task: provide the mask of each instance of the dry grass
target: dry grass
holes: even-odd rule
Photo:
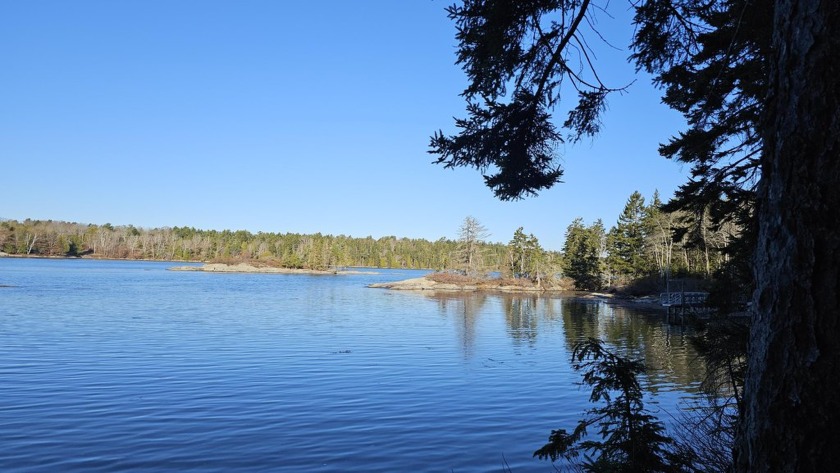
[[[535,288],[536,286],[533,282],[527,279],[517,278],[488,278],[467,276],[459,273],[443,272],[436,272],[426,276],[426,278],[435,282],[443,284],[450,284],[460,286],[475,286],[487,289],[506,287]]]
[[[210,260],[209,263],[225,264],[230,265],[246,264],[258,268],[283,268],[285,267],[280,260],[274,257],[264,257],[259,259],[253,258],[249,258],[242,256],[229,256],[227,257],[221,257]]]
[[[487,279],[471,277],[459,273],[443,272],[436,272],[426,276],[426,278],[435,282],[445,284],[451,284],[463,286],[466,285],[476,285],[486,280]]]

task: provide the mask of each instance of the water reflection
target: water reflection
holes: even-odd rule
[[[540,336],[547,331],[562,330],[566,351],[570,354],[575,344],[590,337],[600,338],[626,356],[644,359],[650,376],[650,390],[655,391],[661,386],[696,388],[705,371],[704,365],[690,345],[688,338],[691,334],[691,328],[666,324],[661,314],[629,307],[608,304],[600,300],[509,294],[477,294],[429,293],[424,295],[434,300],[441,315],[451,320],[465,358],[469,360],[475,353],[475,347],[479,340],[477,332],[483,317],[491,321],[496,317],[502,317],[506,325],[506,332],[515,346],[535,350],[543,337],[548,344],[553,338]]]
[[[443,316],[450,317],[455,321],[454,326],[465,358],[469,359],[473,356],[476,337],[476,325],[490,296],[479,293],[472,293],[463,295],[450,293],[434,293],[430,295],[437,302],[439,311]]]
[[[587,337],[600,338],[627,356],[644,359],[651,379],[651,390],[655,391],[660,384],[673,384],[686,387],[696,387],[705,372],[705,366],[691,346],[688,338],[691,334],[690,328],[673,326],[665,323],[661,314],[643,311],[629,307],[611,305],[601,301],[584,301],[571,299],[563,303],[564,331],[569,349],[576,343]]]
[[[520,343],[524,342],[533,347],[536,340],[538,325],[538,316],[537,305],[538,299],[534,297],[528,298],[512,298],[508,297],[502,299],[502,305],[504,309],[505,318],[508,325],[508,334],[512,337],[515,342]]]

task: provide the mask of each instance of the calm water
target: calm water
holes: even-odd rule
[[[569,354],[574,341],[596,335],[645,357],[651,370],[651,409],[669,412],[692,391],[702,372],[680,328],[666,326],[659,316],[572,299],[474,295],[433,295],[366,288],[367,284],[419,276],[424,272],[390,270],[335,276],[217,274],[166,271],[170,263],[69,260],[28,260],[0,258],[0,286],[0,312],[0,471],[126,471],[453,472],[553,472],[552,463],[531,458],[532,452],[546,441],[551,429],[571,427],[587,405],[588,393],[575,386],[580,377],[569,368]]]

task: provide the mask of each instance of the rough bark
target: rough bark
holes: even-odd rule
[[[764,128],[765,148],[760,189],[759,231],[755,265],[756,289],[753,300],[755,311],[750,341],[750,354],[745,393],[745,407],[737,442],[735,463],[737,471],[833,471],[840,463],[840,331],[837,324],[840,313],[840,55],[840,2],[833,0],[780,0],[776,2],[771,76]]]

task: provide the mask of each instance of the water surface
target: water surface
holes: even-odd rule
[[[570,351],[575,342],[593,335],[645,358],[651,369],[649,407],[663,413],[672,411],[682,398],[692,395],[702,372],[681,328],[665,325],[660,316],[596,302],[550,297],[410,293],[366,288],[368,284],[420,276],[422,271],[370,270],[362,274],[328,276],[170,272],[171,263],[0,258],[0,286],[0,312],[0,471],[150,471],[429,472],[554,471],[551,463],[530,457],[546,440],[551,429],[572,427],[587,405],[588,393],[575,385],[580,377],[569,368]]]

